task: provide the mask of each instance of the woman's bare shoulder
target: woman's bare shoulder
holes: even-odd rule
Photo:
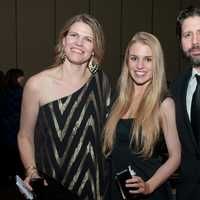
[[[169,97],[165,98],[161,104],[161,108],[166,109],[170,107],[174,107],[175,104],[173,98]]]
[[[173,98],[169,97],[167,97],[161,104],[160,109],[161,113],[162,113],[166,116],[172,116],[170,115],[174,114],[175,110],[175,104]]]
[[[30,77],[27,81],[25,87],[32,88],[32,89],[41,90],[43,87],[44,86],[49,84],[53,76],[55,76],[56,72],[56,67],[54,68],[50,68],[42,71]]]

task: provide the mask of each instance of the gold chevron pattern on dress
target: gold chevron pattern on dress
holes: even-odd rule
[[[76,193],[82,200],[101,200],[103,192],[103,171],[101,149],[101,132],[107,113],[107,109],[110,99],[111,88],[106,76],[100,69],[85,85],[71,95],[46,104],[40,108],[35,131],[35,152],[37,167],[44,172],[48,174],[64,185],[68,189]]]

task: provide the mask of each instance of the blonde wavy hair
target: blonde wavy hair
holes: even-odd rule
[[[157,38],[153,35],[149,33],[143,32],[137,32],[133,37],[126,48],[124,60],[122,67],[122,71],[118,81],[118,96],[116,100],[113,105],[107,121],[104,128],[103,135],[103,152],[106,157],[111,153],[115,139],[116,135],[116,127],[119,120],[129,109],[133,100],[134,86],[133,81],[128,68],[129,50],[132,45],[137,42],[147,45],[151,48],[152,52],[152,56],[153,72],[152,79],[150,83],[147,87],[137,110],[134,114],[134,124],[131,135],[130,148],[145,157],[150,157],[152,154],[156,143],[159,137],[160,133],[160,105],[162,100],[167,93],[167,89],[165,73],[163,51],[160,43]]]

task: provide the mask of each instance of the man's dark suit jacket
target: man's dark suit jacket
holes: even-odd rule
[[[186,107],[186,98],[188,83],[192,72],[192,68],[189,68],[180,78],[171,85],[171,92],[174,98],[176,107],[176,117],[177,127],[180,139],[182,146],[182,159],[180,169],[180,180],[177,186],[177,200],[200,200],[200,146],[198,146],[196,141],[194,137]],[[200,125],[200,118],[199,120],[199,127]]]

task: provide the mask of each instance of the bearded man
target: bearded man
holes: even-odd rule
[[[200,196],[200,8],[194,7],[189,7],[179,12],[177,19],[177,34],[183,54],[189,61],[190,64],[186,71],[171,85],[171,92],[174,97],[176,106],[176,121],[180,139],[182,146],[182,159],[180,167],[180,178],[177,185],[176,196],[176,200],[199,200]]]

